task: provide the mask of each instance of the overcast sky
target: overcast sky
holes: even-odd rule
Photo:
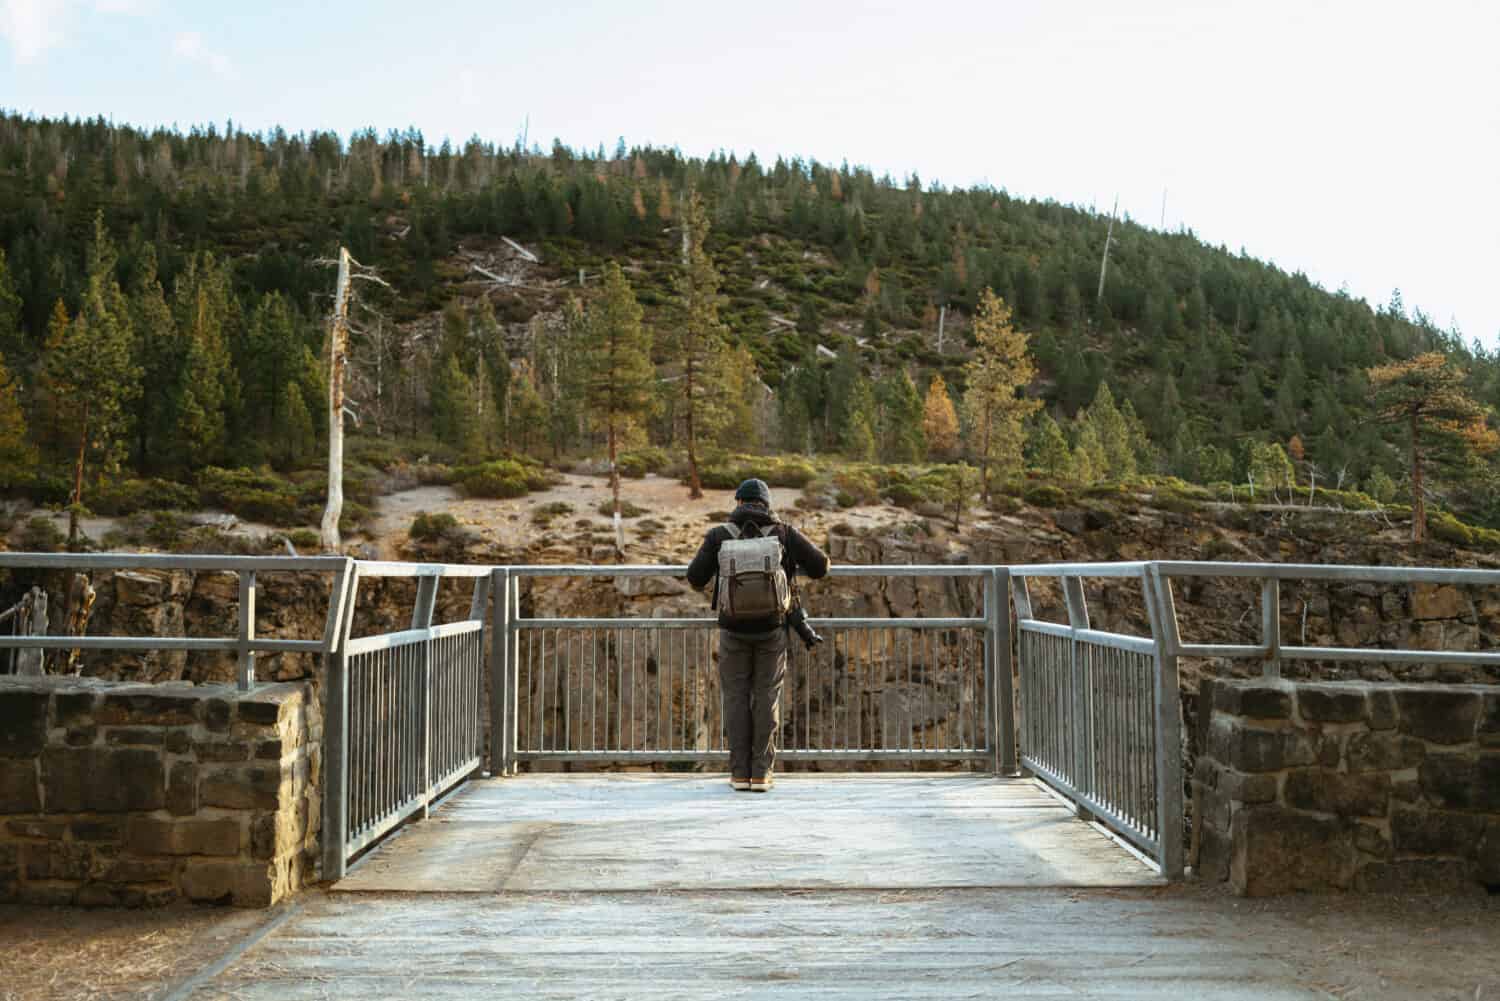
[[[1306,273],[1325,286],[1384,304],[1399,285],[1406,303],[1495,347],[1500,332],[1500,3],[1495,0],[1195,0],[844,2],[470,2],[191,3],[168,0],[0,0],[0,107],[49,116],[95,116],[143,126],[234,121],[249,129],[421,129],[431,143],[474,135],[509,144],[528,120],[532,142],[612,147],[618,137],[703,154],[718,150],[811,157],[957,186],[987,183],[1014,193],[1106,208],[1118,192],[1122,210],[1147,225],[1167,224]]]

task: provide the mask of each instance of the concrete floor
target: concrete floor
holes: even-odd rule
[[[422,823],[411,826],[359,864],[335,888],[341,892],[619,892],[664,890],[921,889],[957,887],[1142,886],[1160,883],[1156,873],[1093,826],[1079,821],[1062,804],[1031,781],[979,775],[798,774],[779,777],[767,795],[733,792],[724,777],[613,774],[575,775],[547,774],[472,782]]]

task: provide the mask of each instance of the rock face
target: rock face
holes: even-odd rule
[[[1193,781],[1194,870],[1200,879],[1229,882],[1236,892],[1253,897],[1311,890],[1353,890],[1373,892],[1480,892],[1500,888],[1500,687],[1412,685],[1354,682],[1335,684],[1260,680],[1206,682],[1199,717],[1204,731]]]
[[[0,848],[0,901],[91,906],[157,906],[179,900],[267,907],[314,878],[321,804],[318,785],[322,751],[321,713],[306,684],[267,685],[247,694],[225,686],[148,685],[65,678],[0,679]]]

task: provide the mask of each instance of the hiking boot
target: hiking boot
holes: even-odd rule
[[[749,791],[751,788],[751,780],[744,778],[732,777],[730,780],[730,786],[735,791]]]
[[[763,777],[753,778],[748,782],[749,791],[761,793],[769,792],[772,787],[773,783],[772,777],[768,775]]]

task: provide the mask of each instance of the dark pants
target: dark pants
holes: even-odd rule
[[[741,634],[721,629],[719,667],[725,723],[729,742],[732,778],[758,778],[770,775],[774,766],[775,750],[774,738],[779,726],[779,702],[787,666],[785,629],[777,628],[767,633]]]

